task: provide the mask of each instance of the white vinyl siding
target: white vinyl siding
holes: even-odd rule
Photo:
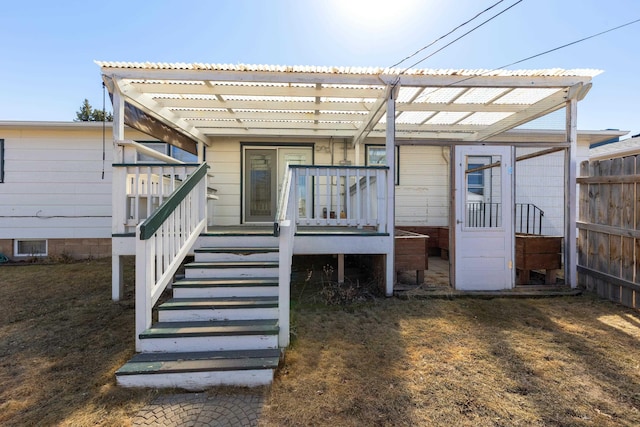
[[[542,235],[554,235],[561,236],[565,234],[563,230],[565,205],[564,198],[564,152],[554,153],[517,162],[516,167],[516,203],[532,203],[544,211]],[[516,150],[516,155],[519,156],[541,150],[529,148],[521,148]]]
[[[400,178],[400,185],[396,186],[396,225],[407,226],[447,226],[449,222],[449,176],[448,157],[449,149],[431,146],[407,146],[399,146],[401,159]]]
[[[29,239],[73,238],[107,238],[111,236],[111,183],[112,141],[105,142],[106,158],[103,164],[101,129],[90,130],[40,129],[25,128],[18,130],[8,130],[4,137],[4,180],[0,193],[0,238]],[[102,176],[103,167],[105,171],[104,180]]]

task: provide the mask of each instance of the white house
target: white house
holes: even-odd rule
[[[67,256],[78,258],[111,256],[112,180],[113,147],[111,125],[97,122],[46,122],[0,121],[0,229],[0,252],[9,259],[18,260],[46,256],[54,257]],[[127,137],[153,146],[155,139],[138,131],[127,129]]]
[[[383,261],[384,291],[391,296],[394,277],[394,237],[397,226],[446,230],[446,238],[437,240],[449,250],[451,286],[461,290],[501,290],[515,287],[515,234],[523,220],[519,205],[535,205],[534,214],[541,209],[554,228],[544,231],[565,237],[564,274],[566,284],[575,287],[575,227],[576,195],[575,168],[580,148],[624,133],[610,131],[578,133],[576,126],[577,104],[589,91],[595,70],[523,70],[517,71],[419,70],[195,64],[170,64],[98,62],[114,105],[111,222],[114,300],[121,294],[122,255],[136,255],[136,347],[139,354],[117,374],[120,384],[195,388],[224,383],[251,385],[270,382],[280,353],[289,343],[289,285],[292,254],[362,254],[378,255]],[[126,124],[197,156],[194,163],[151,153],[124,132]],[[560,110],[565,111],[566,127],[552,131],[524,130],[528,122]],[[196,261],[186,266],[186,278],[173,283],[173,274],[188,253],[195,253]],[[160,294],[171,283],[174,299],[155,307]],[[159,323],[153,323],[152,310],[158,310]],[[524,224],[536,221],[527,215]]]

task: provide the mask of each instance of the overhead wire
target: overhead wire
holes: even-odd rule
[[[481,23],[445,45],[430,54],[406,68],[399,74],[401,75],[403,74],[408,70],[412,68],[430,58],[441,51],[478,29],[522,2],[524,0],[519,0],[514,3],[505,9],[494,15]]]
[[[510,63],[508,64],[485,71],[478,76],[470,76],[466,78],[443,87],[448,87],[459,84],[466,81],[512,66],[547,54],[585,41],[608,33],[628,26],[640,22],[640,18],[638,18],[628,22],[591,35],[574,41],[527,57]]]
[[[412,54],[406,57],[400,61],[390,66],[390,68],[394,68],[432,46],[441,40],[447,37],[459,29],[465,26],[483,14],[487,12],[498,5],[505,0],[500,0],[489,7],[478,13],[470,19],[457,26],[445,34],[439,37],[428,44],[419,49]]]

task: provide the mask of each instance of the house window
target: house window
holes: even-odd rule
[[[46,239],[26,239],[22,240],[14,240],[14,252],[15,256],[47,256],[47,251],[48,247]]]
[[[139,141],[139,143],[160,153],[179,160],[186,163],[197,163],[197,156],[182,149],[163,142],[155,142]],[[147,163],[158,162],[158,160],[150,156],[138,153],[138,161]]]
[[[385,165],[387,164],[386,159],[386,147],[383,145],[365,145],[366,153],[365,164],[366,166]],[[395,146],[395,185],[399,185],[399,165],[400,161],[399,156],[399,146]]]
[[[0,183],[4,182],[4,140],[0,138]]]

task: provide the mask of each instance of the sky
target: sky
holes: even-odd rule
[[[145,62],[201,62],[206,63],[389,67],[440,37],[499,0],[192,0],[169,1],[115,0],[106,2],[23,0],[2,3],[2,39],[0,46],[0,121],[72,121],[85,98],[96,108],[102,108],[102,82],[99,68],[93,60]],[[632,21],[640,18],[640,0],[504,0],[498,5],[446,39],[402,64],[410,66],[502,10],[513,7],[471,33],[420,63],[415,68],[448,69],[494,69]],[[582,130],[620,129],[630,132],[628,136],[640,133],[639,103],[640,85],[640,26],[640,22],[516,65],[508,69],[585,68],[604,70],[603,74],[593,78],[593,88],[578,107],[578,127]]]

